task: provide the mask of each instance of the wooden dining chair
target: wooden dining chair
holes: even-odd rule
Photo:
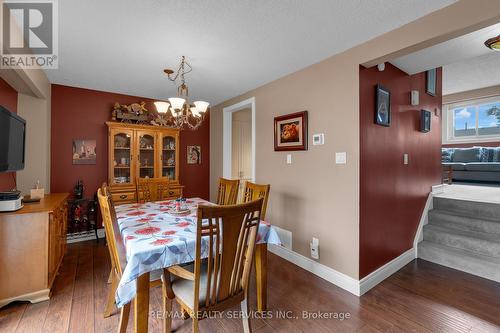
[[[231,180],[223,178],[219,178],[218,189],[217,199],[216,203],[219,205],[232,205],[236,204],[237,200],[239,184],[239,179]]]
[[[165,315],[164,332],[171,332],[171,317],[172,305],[174,298],[182,308],[187,309],[192,321],[192,333],[198,332],[198,321],[207,318],[211,312],[229,309],[239,303],[243,314],[243,328],[245,333],[252,332],[248,316],[248,294],[249,280],[258,229],[259,225],[263,199],[258,200],[238,205],[222,206],[212,206],[199,205],[197,213],[197,228],[195,260],[192,269],[176,266],[165,268],[162,280]],[[208,258],[202,259],[201,252],[208,252]],[[179,278],[171,282],[171,274]]]
[[[168,193],[170,190],[170,181],[167,177],[167,179],[160,179],[160,180],[156,182],[156,200],[159,201],[164,199],[164,198],[169,196]]]
[[[266,213],[270,190],[270,184],[257,184],[247,181],[244,188],[243,195],[242,199],[244,203],[256,200],[256,199],[263,198],[263,202],[261,214],[261,220],[265,220]]]
[[[140,203],[144,203],[153,201],[152,188],[152,180],[149,178],[141,179],[143,178],[138,178],[136,182],[136,192],[137,202]]]
[[[98,199],[100,206],[111,263],[111,271],[107,283],[111,283],[104,312],[104,317],[110,317],[114,309],[115,301],[115,294],[126,263],[126,250],[120,233],[115,210],[111,195],[105,183],[97,191]],[[126,332],[130,313],[130,302],[121,308],[118,332],[122,333]],[[160,286],[161,280],[150,281],[150,287]]]

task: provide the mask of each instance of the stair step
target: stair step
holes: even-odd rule
[[[456,213],[465,216],[480,219],[485,219],[500,222],[500,204],[487,202],[482,202],[465,200],[448,198],[444,197],[435,196],[433,200],[433,207],[436,209],[448,211]]]
[[[500,221],[495,221],[464,216],[462,215],[456,215],[457,213],[452,212],[439,209],[433,209],[429,211],[428,216],[429,224],[460,230],[480,232],[492,234],[498,234],[500,237]]]
[[[418,257],[422,259],[455,269],[498,282],[500,282],[500,259],[489,257],[450,247],[423,240],[418,246]]]
[[[428,241],[439,244],[475,253],[500,259],[500,235],[483,233],[446,228],[430,224],[424,225],[424,235],[423,237],[424,241]]]

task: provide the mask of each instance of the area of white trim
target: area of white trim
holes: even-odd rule
[[[423,239],[423,228],[428,222],[428,213],[433,207],[433,198],[434,194],[443,193],[444,191],[444,186],[437,185],[432,187],[432,192],[428,196],[426,203],[423,210],[415,236],[413,244],[413,248],[415,249],[415,259],[418,255],[418,245]]]
[[[232,158],[232,113],[249,107],[251,108],[252,130],[252,181],[255,181],[256,169],[256,127],[255,96],[230,106],[223,108],[223,178],[232,179],[232,170],[231,166]]]
[[[268,245],[268,250],[286,260],[316,275],[341,288],[357,296],[361,296],[368,291],[393,274],[418,257],[418,244],[422,239],[422,233],[424,225],[428,223],[428,213],[433,207],[433,196],[438,193],[442,193],[447,185],[443,184],[432,186],[432,190],[428,195],[417,229],[413,243],[413,247],[379,268],[360,280],[355,279],[336,270],[304,256],[282,246],[271,244]]]
[[[268,244],[268,250],[273,253],[290,262],[308,271],[345,290],[357,296],[360,296],[359,281],[347,275],[337,271],[318,262],[301,255],[282,246],[272,244]]]
[[[67,238],[67,243],[74,243],[91,240],[96,240],[95,235],[95,234],[92,230],[92,233],[90,233],[87,236],[79,238]],[[105,238],[105,232],[103,228],[99,228],[101,229],[97,229],[98,238],[101,239],[101,238]]]
[[[359,295],[362,295],[393,274],[409,263],[416,258],[416,252],[415,248],[411,248],[396,258],[382,266],[365,277],[359,281]]]

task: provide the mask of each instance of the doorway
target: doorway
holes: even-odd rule
[[[255,181],[255,99],[251,98],[230,106],[223,109],[223,121],[224,125],[223,132],[223,177],[229,179],[240,179],[240,187],[243,187],[246,181]]]
[[[244,184],[248,181],[252,181],[252,152],[251,131],[252,127],[251,118],[251,109],[247,108],[233,113],[232,118],[232,179],[240,179],[240,186],[239,193],[242,193]]]

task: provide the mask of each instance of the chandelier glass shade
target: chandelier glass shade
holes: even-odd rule
[[[204,119],[210,103],[203,101],[196,101],[191,105],[188,98],[189,90],[185,80],[185,74],[191,72],[192,68],[183,56],[179,67],[175,76],[173,70],[169,69],[164,70],[169,80],[173,82],[180,78],[181,83],[178,87],[178,92],[177,96],[168,98],[168,102],[164,101],[158,101],[154,103],[162,123],[167,126],[181,129],[186,128],[191,130],[195,130],[200,127]]]
[[[486,46],[491,49],[496,51],[500,51],[500,35],[497,36],[492,38],[491,38],[485,41],[485,46]]]

